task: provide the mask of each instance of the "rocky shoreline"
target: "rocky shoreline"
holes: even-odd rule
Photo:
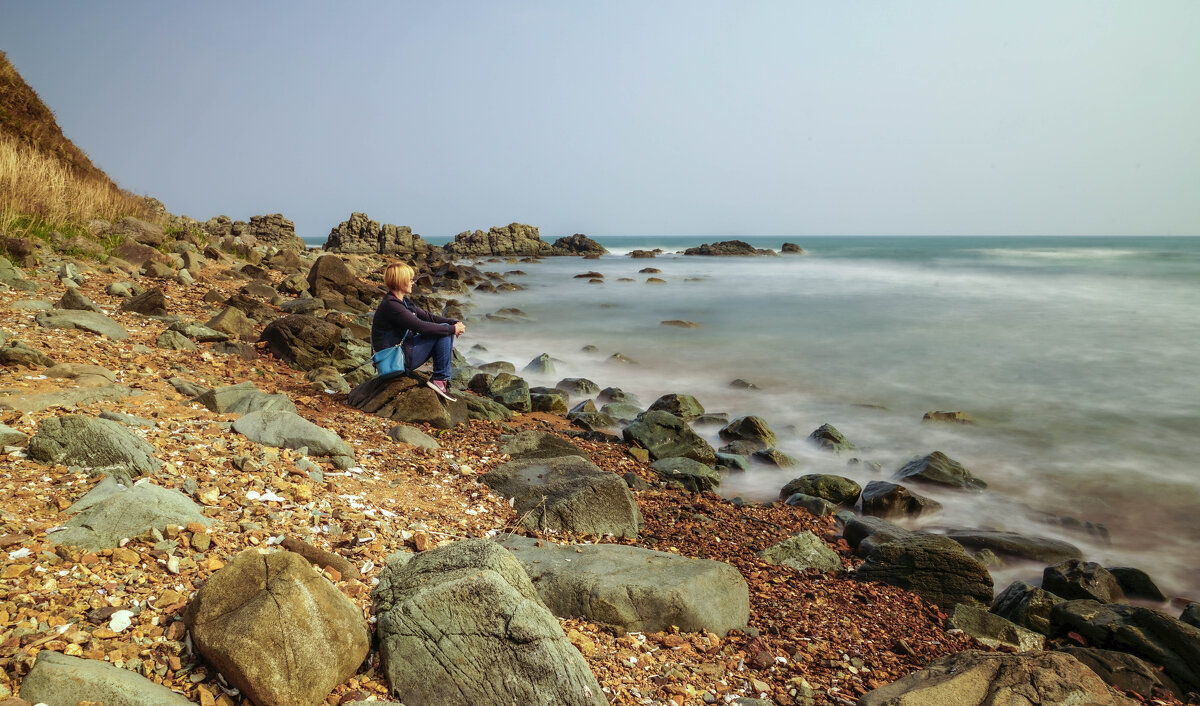
[[[936,514],[938,504],[915,491],[924,483],[982,493],[987,484],[946,454],[931,453],[864,487],[835,475],[783,475],[779,502],[761,507],[727,501],[712,492],[725,474],[756,464],[789,467],[764,419],[714,417],[683,390],[645,405],[627,392],[575,377],[548,388],[529,387],[513,362],[457,357],[454,382],[460,401],[444,404],[415,374],[375,378],[366,341],[384,259],[400,256],[416,265],[421,306],[470,320],[472,292],[520,287],[487,267],[545,255],[595,255],[599,246],[580,234],[545,244],[535,228],[519,224],[460,234],[446,249],[428,245],[410,230],[355,215],[331,231],[326,252],[306,251],[286,219],[276,214],[245,222],[173,220],[168,230],[132,219],[91,229],[120,243],[87,256],[80,243],[23,244],[21,270],[0,259],[0,431],[8,468],[0,471],[0,546],[9,556],[0,579],[1,704],[46,703],[337,703],[401,700],[408,704],[520,700],[533,703],[918,703],[924,688],[953,693],[954,674],[969,674],[998,690],[1040,689],[1046,703],[1194,700],[1200,689],[1200,613],[1192,603],[1177,617],[1139,603],[1165,600],[1142,571],[1087,563],[1075,547],[1055,540],[957,528],[936,533],[907,530],[887,520]],[[1042,587],[1016,582],[996,594],[987,567],[1013,558],[1046,565]],[[827,424],[809,436],[816,446],[853,459],[853,443]],[[691,429],[696,422],[720,423],[723,446],[715,449]],[[727,241],[688,255],[751,255]],[[544,355],[523,367],[549,375],[554,361]]]

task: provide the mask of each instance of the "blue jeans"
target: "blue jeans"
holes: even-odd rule
[[[434,335],[415,333],[409,336],[405,344],[406,352],[405,370],[414,370],[426,362],[432,357],[434,370],[432,378],[438,380],[449,380],[451,376],[451,361],[454,335]]]

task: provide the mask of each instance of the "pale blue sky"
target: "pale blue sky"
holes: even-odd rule
[[[295,221],[300,235],[321,236],[355,210],[433,237],[517,221],[540,226],[544,238],[567,234],[1198,234],[1200,222],[1200,2],[797,2],[298,2],[0,2],[0,47],[56,114],[65,132],[126,189],[159,197],[171,211],[199,218],[281,212]]]

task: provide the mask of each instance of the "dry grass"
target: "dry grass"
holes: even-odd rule
[[[0,134],[0,230],[10,235],[22,235],[10,230],[20,221],[32,217],[46,222],[82,225],[95,218],[113,221],[125,216],[147,217],[149,209],[144,199],[118,188],[106,179],[78,175],[58,158],[27,146],[11,136]]]

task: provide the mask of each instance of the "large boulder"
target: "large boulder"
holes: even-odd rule
[[[692,420],[704,414],[704,408],[693,395],[671,393],[660,397],[649,406],[648,410],[655,411],[664,411],[686,420]]]
[[[1099,564],[1094,562],[1087,562],[1077,559],[1068,559],[1052,566],[1046,567],[1043,572],[1042,588],[1067,600],[1080,599],[1092,599],[1106,604],[1124,600],[1123,592],[1117,579]]]
[[[739,572],[729,564],[711,560],[687,558],[674,554],[615,544],[562,545],[519,536],[507,536],[500,543],[520,561],[543,601],[555,615],[564,618],[581,618],[618,627],[627,632],[655,632],[668,630],[673,626],[684,632],[708,631],[723,636],[731,629],[744,627],[749,616],[748,585]]]
[[[471,391],[491,399],[516,412],[529,412],[532,408],[530,391],[528,383],[522,378],[506,372],[494,374],[483,372],[474,376],[470,381],[468,386]]]
[[[165,239],[165,232],[161,226],[133,217],[125,217],[105,229],[104,234],[109,235],[122,236],[126,239],[149,246],[160,246]]]
[[[384,293],[382,287],[364,282],[352,273],[341,258],[334,255],[324,255],[316,260],[309,272],[307,278],[311,295],[324,301],[327,308],[359,313],[369,311],[372,307],[372,303]]]
[[[1066,646],[1059,651],[1070,655],[1091,669],[1107,683],[1123,691],[1131,691],[1147,697],[1157,697],[1156,691],[1161,690],[1172,693],[1176,698],[1182,699],[1186,696],[1171,679],[1159,670],[1136,656],[1117,651],[1071,646]]]
[[[106,479],[67,510],[75,516],[66,522],[63,529],[49,535],[49,539],[58,544],[84,547],[93,550],[118,547],[122,539],[136,537],[155,529],[165,533],[167,526],[185,526],[190,523],[211,524],[194,502],[177,490],[163,488],[146,481],[141,481],[128,488]]]
[[[788,566],[800,570],[815,569],[823,573],[841,573],[843,568],[840,556],[826,545],[821,539],[812,533],[806,531],[788,538],[757,553],[759,557],[771,564]]]
[[[831,424],[826,423],[811,433],[807,439],[811,443],[823,449],[837,453],[847,452],[855,450],[856,446],[852,443],[838,430]]]
[[[786,484],[781,490],[779,495],[780,499],[785,499],[794,494],[799,493],[824,499],[833,504],[844,507],[851,507],[856,503],[862,487],[852,480],[841,476],[826,474],[809,474],[794,479]]]
[[[101,313],[76,310],[51,310],[39,312],[35,317],[35,321],[41,326],[52,329],[78,329],[105,336],[113,340],[125,340],[129,336],[128,332],[115,321]]]
[[[467,706],[514,703],[531,706],[605,706],[608,702],[578,650],[568,641],[556,618],[546,609],[520,563],[512,554],[491,541],[473,538],[418,554],[407,562],[393,562],[384,569],[373,592],[382,669],[389,682],[391,695],[409,706]]]
[[[862,514],[885,518],[909,517],[914,518],[942,511],[942,505],[933,499],[913,493],[903,486],[885,481],[870,481],[862,492]]]
[[[1053,538],[995,530],[967,529],[953,529],[944,533],[972,551],[987,549],[1001,556],[1044,563],[1060,562],[1065,560],[1081,558],[1082,553],[1079,548],[1067,542]]]
[[[371,219],[364,213],[354,212],[347,221],[342,222],[331,230],[323,247],[324,251],[338,253],[379,254],[408,254],[426,252],[430,250],[430,246],[421,237],[412,233],[411,227],[380,223]]]
[[[685,249],[683,254],[695,256],[745,256],[776,255],[775,251],[768,249],[757,249],[744,241],[738,240],[729,240],[716,242]]]
[[[991,612],[1017,625],[1047,636],[1051,634],[1050,615],[1054,606],[1064,601],[1064,599],[1024,581],[1017,580],[1008,585],[992,602]]]
[[[1084,638],[1089,646],[1129,653],[1163,667],[1167,675],[1186,691],[1200,692],[1200,629],[1176,619],[1161,611],[1127,604],[1105,604],[1092,600],[1069,600],[1054,606],[1050,617],[1052,637],[1066,636],[1070,633],[1076,633]]]
[[[842,527],[842,535],[852,549],[860,556],[867,556],[876,546],[916,534],[912,531],[898,526],[881,518],[867,516],[859,517],[848,511],[842,511],[837,515]]]
[[[1036,704],[1046,706],[1134,706],[1136,702],[1114,692],[1090,669],[1069,655],[1058,652],[1031,652],[1008,654],[972,650],[949,655],[933,661],[923,670],[863,695],[857,702],[858,706],[979,706]]]
[[[273,321],[264,328],[259,340],[267,342],[271,353],[294,368],[306,371],[329,365],[344,374],[370,366],[371,348],[350,336],[343,335],[343,329],[334,324],[308,315],[294,314]]]
[[[980,562],[968,555],[961,545],[946,537],[920,533],[915,533],[875,547],[854,575],[857,580],[882,582],[904,588],[947,610],[952,609],[957,602],[972,605],[990,605],[993,595],[993,581],[987,570]]]
[[[897,480],[907,480],[967,490],[986,490],[987,484],[976,477],[958,462],[936,450],[927,456],[911,461],[899,469],[894,476]]]
[[[335,686],[353,676],[370,649],[370,636],[362,611],[299,554],[251,549],[244,551],[205,581],[189,604],[184,617],[194,646],[225,678],[256,703],[266,706],[317,706]]]
[[[592,254],[599,255],[608,253],[607,249],[592,239],[583,234],[577,234],[561,237],[554,242],[552,246],[555,250],[562,251],[569,254],[576,254],[583,255]]]
[[[459,394],[456,402],[446,401],[426,385],[423,379],[410,374],[392,374],[372,378],[352,389],[346,399],[347,404],[366,412],[388,419],[413,424],[424,423],[439,428],[451,428],[468,420],[471,398],[478,399],[473,396]]]
[[[267,446],[294,449],[306,448],[310,455],[354,458],[353,448],[335,433],[323,428],[292,412],[277,410],[261,410],[248,413],[233,422],[233,430],[256,442]]]
[[[636,536],[641,523],[641,516],[631,492],[620,476],[604,471],[577,454],[553,458],[537,458],[507,462],[482,476],[482,480],[499,496],[513,499],[513,505],[522,526],[528,529],[564,531],[580,534],[610,534],[628,537]]]
[[[101,703],[105,706],[189,706],[193,703],[188,698],[131,671],[100,660],[70,656],[49,650],[43,650],[38,653],[33,667],[21,682],[21,703],[42,704],[49,706],[75,706],[80,703]]]
[[[647,411],[633,423],[624,428],[623,437],[626,442],[646,449],[653,460],[675,457],[689,458],[710,465],[715,465],[716,455],[712,447],[689,427],[685,420],[668,412],[662,411]]]
[[[154,455],[155,448],[126,427],[116,422],[82,415],[67,415],[45,419],[29,443],[28,454],[39,462],[85,467],[96,473],[109,473],[127,479],[156,471],[162,464]]]
[[[297,409],[289,397],[282,393],[269,394],[258,389],[253,382],[246,381],[238,384],[209,389],[192,400],[213,412],[220,413],[244,414],[262,410],[275,410],[296,413]]]
[[[126,240],[110,252],[110,257],[118,259],[138,269],[149,263],[155,263],[163,265],[171,265],[171,259],[151,246],[140,244],[131,240]]]
[[[457,255],[499,256],[535,256],[556,254],[551,245],[542,241],[537,227],[516,223],[503,227],[492,227],[486,233],[481,230],[462,232],[456,235],[454,241],[444,246],[445,252]]]

